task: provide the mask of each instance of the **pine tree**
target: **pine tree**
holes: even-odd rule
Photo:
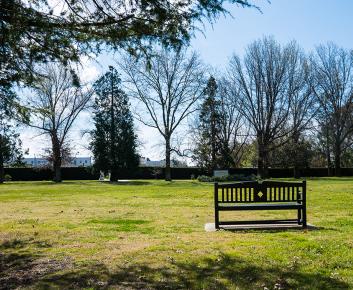
[[[210,172],[220,166],[218,161],[222,147],[219,141],[219,137],[221,128],[221,119],[220,102],[216,99],[217,85],[215,78],[211,76],[208,81],[207,85],[204,92],[205,97],[201,106],[200,111],[197,128],[197,134],[198,138],[194,152],[194,158],[200,167],[206,168]]]
[[[137,153],[137,137],[134,131],[133,119],[129,107],[128,95],[121,89],[121,80],[117,71],[111,66],[107,72],[93,84],[96,95],[94,109],[94,118],[95,128],[91,133],[92,140],[91,145],[95,161],[95,168],[106,172],[111,171],[111,181],[117,181],[118,170],[125,169],[131,169],[138,166],[139,161],[139,157]]]

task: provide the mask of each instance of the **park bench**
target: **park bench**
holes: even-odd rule
[[[243,225],[266,224],[297,224],[307,227],[306,208],[306,181],[298,182],[262,181],[264,182],[250,181],[247,182],[240,182],[229,184],[214,184],[215,219],[215,228],[218,229],[224,225]],[[246,210],[297,210],[297,218],[293,219],[249,221],[220,221],[219,213],[222,211],[243,211]]]

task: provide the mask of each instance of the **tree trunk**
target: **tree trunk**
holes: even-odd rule
[[[211,118],[211,167],[212,175],[216,167],[216,134],[214,110],[213,106],[212,105]]]
[[[332,172],[332,167],[330,153],[330,149],[329,136],[329,132],[327,124],[326,126],[326,151],[327,167],[328,172],[327,170],[327,172],[328,176],[332,176],[333,175]]]
[[[293,135],[293,144],[294,148],[293,153],[294,162],[293,173],[294,178],[299,179],[300,177],[300,173],[298,157],[298,149],[299,137],[299,133],[295,132]]]
[[[55,162],[53,163],[54,167],[54,176],[53,181],[58,183],[62,181],[61,172],[61,162]]]
[[[116,168],[111,168],[110,177],[110,181],[113,182],[117,182],[118,180],[118,169]]]
[[[293,176],[295,179],[299,179],[301,175],[300,174],[300,169],[296,164],[293,168]]]
[[[171,168],[170,163],[171,165],[170,158],[171,153],[170,140],[170,136],[169,136],[165,138],[165,147],[166,145],[165,152],[166,157],[165,164],[165,180],[167,181],[171,181]]]
[[[331,160],[330,153],[329,151],[326,152],[327,164],[327,172],[328,176],[332,176],[333,175],[332,168],[332,164]]]
[[[334,162],[335,168],[335,176],[341,176],[341,149],[339,144],[336,144],[335,149],[335,158]]]
[[[268,178],[268,174],[267,153],[268,152],[266,146],[260,141],[258,141],[258,176],[262,179]]]
[[[61,148],[60,143],[57,137],[58,136],[52,136],[52,142],[53,164],[54,176],[53,181],[56,182],[60,182],[62,181],[61,170],[62,161],[61,152]]]
[[[0,138],[0,184],[4,182],[4,162],[3,153],[1,149],[1,135]]]

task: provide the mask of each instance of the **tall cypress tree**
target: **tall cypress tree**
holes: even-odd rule
[[[95,165],[97,169],[111,172],[111,181],[116,181],[118,177],[118,171],[122,169],[131,169],[138,166],[139,161],[139,157],[137,153],[137,137],[134,131],[133,119],[130,111],[128,97],[125,92],[121,89],[121,80],[118,72],[114,68],[110,66],[109,71],[95,82],[94,87],[96,95],[94,107],[94,118],[95,128],[91,133],[92,140],[91,145],[95,161]]]

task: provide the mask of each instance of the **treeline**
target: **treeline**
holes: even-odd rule
[[[0,103],[1,133],[0,168],[5,162],[21,159],[21,145],[13,123],[21,123],[35,128],[47,136],[51,144],[46,153],[53,165],[55,182],[61,181],[61,163],[71,155],[70,133],[80,113],[88,108],[91,112],[94,129],[88,133],[91,139],[89,146],[94,156],[96,169],[105,173],[110,172],[112,180],[117,180],[121,170],[132,170],[138,166],[138,137],[134,129],[133,118],[159,132],[164,141],[165,162],[165,180],[171,180],[171,159],[173,155],[191,158],[196,165],[210,174],[216,169],[243,167],[257,167],[259,176],[263,178],[269,177],[269,168],[293,168],[295,177],[299,177],[302,168],[327,166],[328,174],[342,175],[341,168],[352,166],[353,141],[353,52],[339,47],[331,43],[319,46],[312,53],[306,54],[295,41],[282,45],[269,36],[250,43],[242,57],[233,54],[225,71],[213,74],[196,53],[191,53],[185,46],[178,49],[158,48],[153,53],[136,57],[128,53],[116,59],[116,66],[112,67],[92,84],[85,84],[74,71],[60,64],[51,63],[42,65],[29,84],[32,94],[21,103],[10,86],[3,89],[8,101]],[[137,110],[132,114],[130,107],[130,100],[137,104]]]
[[[352,167],[353,145],[353,51],[341,48],[332,43],[318,46],[311,54],[306,54],[295,41],[283,46],[270,37],[266,37],[249,44],[243,57],[233,55],[225,72],[220,75],[217,82],[213,76],[208,81],[198,118],[194,127],[194,159],[199,165],[210,169],[257,165],[260,177],[268,177],[268,167],[294,168],[294,176],[299,177],[299,169],[307,167],[328,167],[328,175],[341,175],[341,166]]]
[[[171,172],[173,180],[181,180],[193,179],[207,182],[216,181],[235,181],[252,179],[256,178],[257,170],[256,168],[233,168],[229,170],[230,175],[228,177],[216,178],[208,176],[208,172],[204,169],[192,167],[178,168],[174,167]],[[53,170],[51,168],[13,167],[5,167],[5,179],[8,181],[34,181],[53,180],[54,174]],[[118,179],[126,180],[147,179],[163,179],[165,176],[165,167],[158,168],[156,167],[139,167],[132,170],[122,170],[117,173]],[[91,167],[62,167],[62,176],[63,180],[98,180],[101,174]],[[327,168],[304,168],[300,170],[301,177],[327,177]],[[269,168],[269,177],[274,178],[289,178],[293,177],[293,170],[281,168]],[[353,168],[342,168],[342,176],[353,176]]]

